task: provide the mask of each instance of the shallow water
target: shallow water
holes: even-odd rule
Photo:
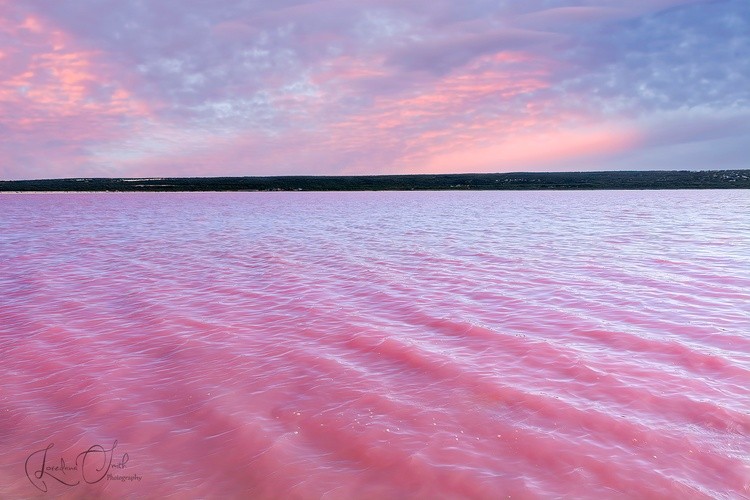
[[[733,498],[750,497],[750,191],[744,191],[49,194],[0,196],[0,498],[187,498],[526,498],[567,496],[577,498]]]

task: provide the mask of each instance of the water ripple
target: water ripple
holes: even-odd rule
[[[0,198],[0,374],[0,445],[7,455],[0,468],[0,497],[29,498],[37,492],[22,470],[29,453],[55,442],[55,457],[71,462],[80,448],[117,441],[130,458],[126,469],[143,477],[137,484],[48,485],[62,498],[97,497],[412,498],[603,497],[737,498],[750,496],[750,223],[750,194],[740,191],[671,192],[203,193],[168,194],[4,195]]]

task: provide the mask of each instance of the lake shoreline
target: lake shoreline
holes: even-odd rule
[[[744,170],[568,172],[468,174],[371,175],[365,176],[292,176],[214,177],[138,178],[87,178],[20,180],[0,181],[0,192],[113,192],[240,191],[392,191],[523,190],[650,190],[673,189],[750,189],[750,169]]]

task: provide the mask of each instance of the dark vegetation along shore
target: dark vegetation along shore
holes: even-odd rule
[[[750,170],[717,170],[711,171],[639,171],[540,173],[454,174],[422,175],[332,176],[219,177],[165,178],[132,179],[124,178],[91,178],[0,181],[0,191],[245,191],[355,191],[378,190],[554,190],[637,189],[750,189]]]

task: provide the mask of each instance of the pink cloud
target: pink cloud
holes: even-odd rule
[[[535,92],[549,88],[547,69],[534,65],[532,56],[519,52],[511,52],[480,58],[460,72],[433,81],[406,95],[382,96],[363,112],[349,116],[330,126],[322,140],[330,150],[367,151],[361,158],[352,158],[345,170],[346,174],[420,168],[420,162],[459,141],[465,147],[481,147],[483,141],[488,140],[488,129],[495,134],[506,134],[521,128],[539,126],[546,120],[542,108],[530,102],[518,112],[516,103],[529,99]],[[360,70],[355,74],[368,74],[374,70]]]
[[[302,130],[299,126],[275,133],[233,131],[223,135],[208,133],[193,135],[188,130],[150,129],[134,146],[135,155],[126,155],[117,161],[133,175],[141,176],[155,170],[164,175],[246,175],[250,173],[243,159],[251,158],[252,173],[262,175],[306,173],[313,174],[350,174],[416,172],[495,171],[552,165],[556,162],[617,152],[635,143],[635,134],[628,130],[598,130],[586,127],[587,117],[571,112],[547,113],[552,103],[535,95],[549,88],[549,73],[554,63],[541,64],[537,57],[521,52],[509,52],[479,58],[461,72],[425,83],[405,95],[382,95],[357,114],[331,114],[337,99],[345,101],[350,97],[345,92],[363,80],[389,77],[382,60],[367,61],[346,57],[335,58],[310,80],[326,92],[314,98],[320,113],[329,113],[326,126]],[[313,104],[278,95],[273,104],[286,108],[288,116],[296,106],[309,113]],[[143,144],[153,139],[169,147],[155,148]],[[578,124],[574,131],[563,131],[568,124]],[[104,157],[113,160],[118,156],[110,150]]]
[[[7,132],[0,146],[3,171],[8,172],[13,164],[22,164],[28,172],[45,171],[50,176],[87,165],[88,157],[85,151],[85,144],[119,136],[125,121],[149,116],[149,107],[131,95],[129,91],[117,82],[107,79],[108,69],[102,53],[78,48],[74,38],[37,17],[27,16],[15,24],[11,22],[13,16],[7,16],[0,25],[0,36],[16,40],[16,44],[4,49],[1,61],[2,69],[0,80],[0,125]]]
[[[619,126],[602,127],[598,126],[578,129],[556,129],[542,130],[535,133],[524,133],[513,135],[503,134],[501,139],[488,146],[463,149],[461,144],[452,144],[453,150],[445,153],[439,153],[424,160],[420,168],[422,172],[445,173],[458,171],[467,172],[487,172],[529,170],[576,170],[580,161],[613,156],[638,145],[642,139],[638,131]]]
[[[387,173],[445,170],[554,168],[618,156],[621,165],[631,148],[646,153],[682,140],[694,143],[709,131],[717,141],[734,134],[738,145],[747,135],[744,125],[737,134],[720,123],[706,132],[693,125],[706,122],[685,111],[702,107],[712,117],[731,110],[742,124],[746,115],[746,66],[740,55],[748,52],[747,20],[739,0],[663,0],[556,2],[553,9],[543,0],[509,3],[408,0],[238,2],[234,0],[164,0],[149,9],[140,3],[79,0],[73,3],[0,0],[0,176],[16,178],[93,175],[203,175]],[[671,109],[679,118],[668,127],[654,118]]]

